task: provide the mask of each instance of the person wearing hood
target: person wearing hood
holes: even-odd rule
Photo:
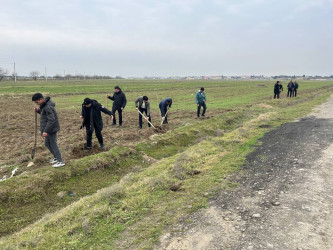
[[[113,104],[112,108],[113,120],[113,126],[116,125],[116,121],[115,112],[118,111],[119,119],[119,127],[123,126],[122,125],[122,112],[125,107],[127,102],[126,97],[124,93],[120,88],[119,86],[115,86],[115,88],[113,96],[106,95],[109,99],[114,101]]]
[[[207,100],[205,94],[203,86],[202,88],[201,86],[200,90],[198,90],[195,96],[195,98],[197,106],[197,118],[201,117],[200,116],[200,115],[201,105],[203,108],[202,116],[205,116],[206,108],[207,110],[206,102]]]
[[[159,110],[160,108],[163,124],[167,124],[168,123],[167,116],[168,109],[170,109],[172,104],[172,98],[166,98],[162,100],[159,104]]]
[[[40,131],[45,140],[45,145],[51,153],[53,157],[49,162],[52,164],[52,167],[61,167],[65,165],[63,161],[61,153],[59,147],[57,143],[57,133],[60,129],[60,126],[56,110],[55,109],[55,104],[50,97],[46,97],[45,100],[41,93],[35,93],[32,97],[32,101],[39,106],[39,109],[34,108],[35,112],[41,115],[40,122]]]
[[[97,138],[100,144],[100,148],[103,150],[105,149],[104,146],[102,132],[101,134],[103,127],[103,123],[101,113],[102,112],[109,115],[112,119],[113,113],[107,109],[95,100],[93,100],[89,98],[85,98],[83,103],[82,104],[82,110],[80,118],[82,119],[82,124],[80,128],[86,127],[86,138],[87,142],[86,147],[89,151],[92,147],[92,136],[94,129]]]
[[[274,99],[277,99],[275,98],[279,99],[280,97],[280,86],[282,86],[278,80],[274,86]]]

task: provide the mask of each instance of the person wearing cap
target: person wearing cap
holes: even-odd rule
[[[202,116],[205,116],[206,108],[207,110],[206,102],[207,100],[205,94],[203,86],[202,88],[201,86],[200,90],[197,91],[195,97],[196,102],[197,106],[197,118],[201,117],[200,116],[200,115],[201,105],[203,108]]]
[[[107,109],[95,100],[93,100],[89,98],[85,98],[83,103],[82,104],[82,110],[80,118],[82,119],[82,124],[80,128],[86,127],[86,141],[87,139],[86,149],[89,150],[92,148],[92,136],[94,129],[97,138],[99,142],[100,146],[101,149],[104,150],[103,135],[102,137],[103,122],[102,118],[101,113],[102,112],[112,117],[113,116],[112,112]]]
[[[39,109],[35,108],[34,109],[36,113],[40,114],[41,118],[40,119],[40,131],[45,140],[45,145],[49,150],[53,157],[49,162],[53,165],[51,166],[55,168],[65,166],[59,147],[57,143],[57,133],[60,129],[60,126],[56,110],[55,109],[55,104],[50,97],[44,98],[41,93],[35,93],[32,97],[32,101],[39,106]]]
[[[122,125],[122,112],[125,107],[127,102],[126,97],[124,93],[120,88],[119,86],[115,86],[113,96],[109,96],[107,93],[106,97],[115,102],[113,102],[112,111],[113,117],[113,121],[112,126],[116,125],[116,121],[115,112],[118,111],[119,119],[119,127],[123,126]]]
[[[274,99],[277,99],[275,98],[279,99],[280,97],[280,86],[282,86],[279,81],[277,81],[274,86]]]
[[[167,124],[168,123],[167,116],[167,112],[169,108],[170,110],[172,103],[172,98],[166,98],[162,100],[159,104],[159,110],[160,108],[163,124]]]
[[[140,96],[135,102],[136,110],[139,110],[142,114],[145,113],[147,117],[146,116],[146,120],[151,122],[150,107],[150,101],[149,101],[147,96]],[[142,129],[142,116],[139,112],[139,128]],[[151,126],[148,122],[148,126],[151,127]]]

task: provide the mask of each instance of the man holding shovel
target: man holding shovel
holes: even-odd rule
[[[92,136],[94,129],[97,138],[100,144],[100,148],[103,150],[105,149],[104,146],[103,139],[102,135],[103,123],[101,115],[101,112],[103,112],[111,117],[112,120],[113,116],[112,112],[107,109],[95,100],[93,100],[89,98],[85,98],[83,103],[82,106],[82,110],[80,118],[83,120],[80,129],[84,127],[86,127],[87,150],[90,150],[92,147]]]
[[[45,139],[45,145],[49,150],[53,156],[53,160],[52,158],[49,163],[53,164],[52,167],[61,167],[65,165],[63,161],[62,156],[57,143],[57,133],[60,129],[59,121],[58,118],[57,113],[55,109],[55,102],[51,101],[50,97],[46,97],[45,100],[41,93],[35,93],[32,97],[32,101],[36,103],[39,107],[39,109],[35,108],[34,111],[41,115],[40,122],[40,130],[42,135]]]
[[[159,108],[161,112],[162,120],[162,124],[167,124],[168,122],[167,118],[167,114],[170,108],[171,108],[172,102],[172,98],[166,98],[162,100],[159,105]]]
[[[149,101],[147,96],[140,96],[135,102],[136,110],[140,111],[139,112],[139,128],[142,129],[142,115],[145,111],[147,117],[144,118],[148,121],[148,125],[150,128],[151,126],[149,122],[151,122],[150,107],[150,101]]]

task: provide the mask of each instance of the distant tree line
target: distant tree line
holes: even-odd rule
[[[99,79],[123,79],[123,77],[119,76],[111,77],[113,76],[97,75],[91,75],[75,74],[77,75],[68,74],[64,75],[56,74],[53,76],[49,76],[41,75],[39,71],[35,70],[30,72],[29,76],[18,76],[18,74],[17,73],[9,75],[9,71],[6,69],[0,67],[0,81],[6,79],[8,80],[13,79],[14,81],[15,77],[22,80],[31,80],[31,79],[36,81],[41,79],[45,79],[64,80],[78,80]]]

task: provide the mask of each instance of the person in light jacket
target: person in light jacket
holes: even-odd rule
[[[145,113],[146,115],[146,119],[151,122],[150,105],[150,101],[149,101],[147,96],[140,96],[135,102],[136,110],[139,110],[142,114]],[[142,116],[139,112],[139,128],[142,129]],[[152,127],[151,126],[148,122],[148,127]]]

